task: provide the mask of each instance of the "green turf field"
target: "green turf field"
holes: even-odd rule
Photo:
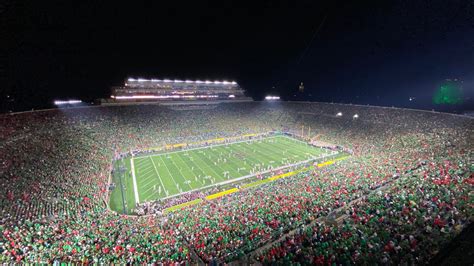
[[[123,178],[113,177],[117,187],[112,193],[110,203],[111,209],[118,211],[123,211],[123,197],[128,205],[127,209],[133,208],[137,200],[141,203],[169,197],[192,190],[197,190],[216,185],[228,183],[243,179],[268,170],[322,157],[331,153],[327,150],[314,147],[295,139],[285,136],[279,135],[256,140],[230,143],[179,151],[150,155],[142,155],[116,162],[116,166],[123,164],[126,170]],[[120,189],[121,183],[124,190]]]

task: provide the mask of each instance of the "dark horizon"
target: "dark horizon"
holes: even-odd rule
[[[76,98],[89,102],[98,98],[108,97],[110,86],[120,85],[127,77],[236,80],[256,100],[268,94],[278,94],[284,99],[405,107],[457,112],[473,110],[474,86],[474,3],[470,1],[392,1],[385,2],[367,1],[354,3],[347,1],[265,1],[248,5],[238,1],[189,3],[185,1],[162,4],[147,1],[143,3],[63,3],[59,1],[24,3],[8,2],[1,11],[6,25],[5,60],[1,75],[5,78],[1,91],[1,112],[26,110],[50,107],[54,99]],[[451,105],[434,105],[431,98],[446,79],[458,79],[462,82],[463,104]],[[305,86],[305,93],[301,95],[296,92],[301,81]]]

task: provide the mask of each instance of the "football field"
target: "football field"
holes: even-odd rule
[[[171,197],[190,191],[200,190],[222,184],[229,183],[250,177],[263,172],[268,172],[274,169],[331,155],[331,151],[325,149],[314,147],[303,142],[287,136],[280,135],[263,138],[216,145],[184,150],[168,152],[159,154],[143,155],[125,159],[124,165],[126,169],[124,176],[121,180],[113,179],[125,189],[119,193],[120,187],[112,192],[111,208],[117,210],[123,209],[123,197],[127,204],[127,209],[132,208],[136,202],[141,203]]]

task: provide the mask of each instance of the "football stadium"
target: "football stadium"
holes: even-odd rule
[[[322,149],[314,148],[303,142],[288,137],[278,136],[260,137],[255,140],[248,140],[212,145],[202,148],[186,149],[182,151],[175,151],[158,154],[132,157],[123,164],[118,163],[117,174],[124,168],[129,172],[129,177],[123,179],[119,175],[117,183],[125,184],[126,190],[134,193],[129,200],[122,199],[126,204],[120,206],[120,201],[123,190],[112,195],[114,203],[119,206],[111,206],[115,210],[127,211],[127,206],[134,206],[138,203],[170,198],[185,193],[190,193],[231,183],[244,179],[248,180],[253,176],[261,176],[265,174],[274,174],[277,170],[281,174],[282,170],[291,166],[295,168],[299,165],[329,157],[335,153],[326,152]],[[225,137],[204,142],[209,144],[213,141],[226,141]],[[246,186],[261,184],[264,180],[248,184]],[[243,138],[250,138],[256,134],[247,134]],[[170,147],[182,147],[183,144],[175,144]],[[128,183],[124,180],[133,181]]]
[[[220,1],[204,0],[200,1],[92,1],[10,1],[0,4],[1,27],[0,80],[0,265],[211,265],[296,265],[384,265],[474,265],[474,1],[419,0],[415,1]]]
[[[196,90],[194,100],[145,97],[109,100],[101,106],[66,108],[1,115],[2,149],[1,160],[2,212],[1,217],[0,262],[7,263],[151,264],[309,264],[423,264],[442,254],[471,224],[473,216],[473,193],[474,177],[473,152],[474,120],[466,116],[417,110],[324,103],[203,99]],[[157,87],[153,95],[176,95],[176,91],[190,89],[179,87],[164,93]]]

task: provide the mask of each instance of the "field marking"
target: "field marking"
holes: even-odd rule
[[[216,178],[221,178],[221,180],[225,180],[225,179],[220,177],[220,173],[219,175],[214,168],[213,166],[212,168],[212,164],[208,164],[203,158],[205,158],[211,162],[212,163],[213,161],[205,156],[198,156],[198,159],[203,163],[205,164],[203,165],[213,171],[216,175],[217,176],[213,178],[215,179]],[[217,164],[214,166],[219,167],[222,171],[223,169]]]
[[[269,160],[264,161],[261,166],[265,167],[265,161],[267,165],[270,165],[269,161],[273,161],[277,160],[273,157],[276,156],[281,157],[281,154],[273,149],[269,148],[272,146],[276,146],[277,142],[274,143],[264,142],[254,144],[260,149],[256,149],[254,153],[252,152],[254,154],[259,158],[268,158]],[[264,150],[268,152],[261,151]],[[260,153],[262,155],[257,155]],[[270,145],[270,147],[267,146]]]
[[[231,153],[239,152],[243,152],[249,159],[254,158],[248,162],[257,161],[262,167],[267,164],[265,159],[274,159],[273,156],[277,157],[281,157],[280,153],[275,151],[271,146],[275,146],[281,150],[288,149],[288,155],[299,154],[305,157],[309,155],[309,158],[299,159],[292,163],[268,170],[262,169],[261,174],[283,168],[299,165],[304,162],[315,160],[333,155],[338,152],[329,151],[327,154],[328,149],[311,145],[307,143],[285,135],[278,135],[276,136],[264,137],[248,140],[244,140],[207,146],[169,152],[158,154],[151,154],[147,156],[135,157],[138,159],[143,159],[147,158],[151,160],[154,168],[164,189],[166,189],[152,157],[158,157],[164,164],[175,186],[177,185],[176,180],[162,157],[176,153],[185,168],[190,169],[189,165],[181,156],[182,153],[187,159],[191,155],[195,160],[190,162],[205,175],[209,175],[207,171],[213,172],[220,181],[213,184],[198,187],[194,189],[188,184],[191,190],[181,192],[165,197],[160,197],[160,199],[166,199],[178,196],[189,192],[202,190],[206,188],[235,182],[249,177],[256,176],[256,173],[244,175],[236,178],[228,179],[223,178],[216,170],[219,169],[223,171],[240,161],[229,157],[228,166],[227,168],[219,164],[216,166],[212,165],[213,160],[208,160],[207,156],[202,156],[202,154],[193,154],[188,152],[196,152],[208,150],[211,151],[213,159],[221,157],[214,153],[222,151],[223,157],[227,157],[229,151],[222,148],[232,148]],[[173,157],[172,162],[184,179],[190,181],[182,174],[189,171],[181,171]],[[305,145],[294,150],[292,144],[301,143]],[[243,143],[251,145],[256,145],[257,150],[254,154],[252,146],[242,145]],[[139,163],[147,168],[145,160],[140,160]],[[309,152],[316,148],[324,152]],[[196,173],[192,171],[189,173],[193,175]],[[267,142],[274,139],[274,142]],[[148,194],[149,189],[145,190]],[[262,151],[268,151],[271,155],[266,152]],[[264,162],[260,161],[264,158]],[[147,177],[147,184],[149,178]]]
[[[162,161],[166,168],[172,179],[175,184],[177,191],[178,189],[178,194],[180,194],[179,191],[179,185],[177,185],[176,181],[170,171],[165,162],[162,158],[163,157],[159,156],[160,160]]]
[[[285,155],[281,153],[282,148],[281,147],[283,141],[284,143],[285,139],[283,138],[280,139],[282,140],[278,139],[274,142],[271,142],[263,140],[263,141],[255,144],[259,149],[255,151],[255,153],[251,152],[254,154],[259,158],[267,158],[260,167],[270,166],[273,167],[273,163],[270,161],[279,162],[281,159]],[[285,150],[289,148],[285,147]],[[258,154],[260,153],[261,155]]]
[[[141,172],[140,175],[141,176],[149,176],[150,173],[154,173],[154,171],[153,167],[150,167],[148,171],[148,169],[142,170],[145,172]],[[153,176],[152,174],[151,176]]]
[[[163,183],[158,171],[154,162],[152,158],[150,157],[152,156],[148,156],[148,157],[152,162],[154,169],[155,167],[156,174],[157,174],[161,184],[163,188],[165,195],[167,190]]]
[[[172,157],[171,156],[171,160],[173,164],[176,168],[181,176],[185,181],[183,182],[179,182],[182,183],[185,185],[188,185],[191,190],[194,188],[192,187],[191,187],[190,183],[191,181],[186,178],[186,177],[175,162],[174,158]],[[192,170],[185,164],[188,169],[192,174]],[[189,183],[185,183],[188,181],[190,181]],[[179,157],[179,154],[176,155]]]
[[[236,163],[236,157],[233,155],[231,156],[232,153],[236,151],[234,149],[230,149],[230,151],[227,151],[227,149],[219,147],[217,150],[222,150],[228,153],[223,156],[226,157],[227,155],[229,156],[226,163],[229,165],[229,169],[226,169],[228,173],[228,177],[227,180],[229,180],[229,176],[232,172],[232,176],[239,176],[240,174],[238,170],[236,170],[240,168],[240,164],[239,163],[242,163],[242,160],[241,160]],[[234,168],[230,167],[233,166]]]
[[[142,193],[143,195],[148,194],[148,192],[152,190],[153,188],[154,187],[150,187]],[[150,197],[145,197],[147,199]],[[150,195],[153,196],[153,193]],[[147,201],[146,199],[145,202]]]
[[[200,164],[192,162],[197,166],[197,167],[203,174],[204,176],[202,177],[205,181],[204,177],[208,175],[207,172],[206,172],[201,168]],[[203,167],[210,168],[206,163]]]
[[[166,197],[161,198],[159,199],[163,200],[179,196],[184,194],[202,190],[212,187],[215,187],[227,184],[232,183],[252,177],[254,177],[258,175],[256,174],[250,174],[248,175],[247,175],[217,183],[201,187],[181,193],[176,194]],[[299,166],[306,163],[316,160],[322,159],[338,154],[338,152],[333,152],[335,153],[331,153],[327,154],[325,153],[318,157],[314,157],[310,159],[287,165],[284,165],[280,167],[270,170],[263,171],[259,174],[266,174],[271,172],[275,172],[281,170],[292,167]]]
[[[136,157],[134,158],[138,161],[136,163],[138,167],[139,166],[147,165],[147,163],[145,159],[143,158]]]
[[[138,204],[140,203],[139,198],[137,183],[135,174],[134,159],[132,156],[131,161],[131,168],[133,184],[133,188],[135,197],[135,203]]]
[[[312,151],[316,150],[315,149],[315,147],[310,145],[306,145],[300,148],[298,147],[292,147],[291,144],[293,144],[289,141],[292,139],[288,139],[288,141],[282,142],[281,143],[277,142],[276,141],[275,146],[280,147],[280,148],[285,150],[288,154],[289,155],[293,156],[293,158],[298,157],[303,154],[309,155],[308,159],[309,158],[311,158],[315,156],[318,156],[328,151],[324,149],[321,149],[321,147],[316,147],[322,150],[324,151],[322,152],[318,151],[317,153]]]
[[[251,139],[249,140],[245,140],[220,144],[204,146],[194,148],[186,149],[175,151],[154,154],[142,156],[136,156],[137,159],[150,157],[151,156],[160,156],[177,153],[190,151],[194,150],[205,149],[209,149],[214,147],[231,145],[239,143],[250,142],[258,141],[262,139]],[[269,139],[274,138],[285,137],[282,135],[275,135],[277,136],[261,137],[263,139]],[[286,137],[290,139],[292,138],[288,137]]]
[[[258,162],[259,165],[263,165],[265,162],[260,159],[262,159],[261,156],[260,156],[249,147],[243,146],[239,146],[240,149],[236,148],[234,149],[236,150],[243,153],[249,158],[253,158],[254,159],[250,161],[257,162]],[[248,165],[254,167],[257,163],[252,164],[254,165]],[[257,145],[256,143],[255,145]]]
[[[191,174],[191,175],[195,176],[192,168],[190,167],[189,166],[183,159],[180,154],[177,154],[177,155],[179,158],[189,170]],[[183,175],[184,178],[188,181],[189,181],[189,182],[188,186],[189,185],[192,190],[194,188],[191,186],[192,180],[187,179],[186,176]],[[193,165],[192,167],[194,167]]]
[[[140,179],[139,177],[140,183],[144,184],[145,183],[149,180],[155,180],[156,182],[156,174],[154,168],[153,171],[148,173],[145,175],[139,175]]]
[[[284,134],[272,135],[270,132],[270,135],[260,135],[256,136],[252,139],[246,139],[246,135],[232,140],[240,139],[240,141],[231,141],[228,139],[229,142],[214,142],[203,145],[203,142],[197,145],[189,145],[194,148],[166,152],[166,150],[157,151],[143,156],[135,156],[131,156],[130,170],[133,162],[133,171],[130,171],[134,187],[135,200],[138,204],[140,200],[140,192],[143,202],[155,201],[161,199],[166,199],[185,194],[194,191],[202,190],[208,187],[216,187],[223,184],[235,182],[244,177],[229,179],[223,182],[217,182],[214,184],[179,193],[172,195],[161,198],[161,194],[157,199],[150,199],[141,192],[141,187],[137,186],[138,180],[142,181],[141,174],[137,172],[143,171],[143,180],[146,185],[150,183],[152,176],[148,176],[153,171],[150,165],[145,162],[151,158],[154,170],[157,174],[163,189],[166,189],[163,182],[156,165],[152,158],[158,156],[158,157],[165,156],[176,153],[189,169],[188,163],[179,155],[182,154],[187,160],[191,152],[196,150],[200,153],[210,149],[213,153],[222,149],[222,151],[231,151],[235,153],[234,147],[238,150],[240,148],[245,150],[247,162],[252,162],[251,158],[255,156],[259,159],[266,159],[270,157],[260,156],[259,152],[252,153],[252,144],[262,145],[259,149],[268,150],[266,149],[274,150],[271,146],[275,145],[276,150],[283,148],[288,148],[287,155],[294,154],[300,154],[300,158],[291,164],[289,159],[282,167],[298,166],[301,159],[307,156],[307,160],[313,160],[318,158],[331,156],[339,153],[327,148],[309,144],[307,142],[296,139],[297,135],[288,135]],[[206,158],[200,158],[202,154],[194,154],[199,159],[187,162],[193,165],[202,172],[205,177],[207,173],[203,169],[212,172],[217,173],[212,164],[208,164]],[[233,156],[228,158],[227,165],[219,165],[218,169],[230,171],[231,168],[242,161]],[[315,154],[310,150],[316,148],[324,152]],[[145,194],[149,194],[150,188],[147,188]],[[158,169],[163,170],[158,161]],[[165,162],[165,166],[170,174],[169,168]],[[300,146],[294,144],[298,143],[305,144]],[[224,152],[223,156],[227,158],[227,153]],[[176,185],[176,182],[172,174],[171,176]],[[168,186],[172,185],[166,179]],[[210,154],[214,157],[218,155],[216,154]],[[280,165],[280,160],[275,161]],[[177,166],[177,161],[172,162]],[[188,171],[180,171],[181,174]],[[216,177],[221,177],[219,173]],[[127,183],[127,188],[131,184]],[[276,152],[275,155],[281,155]],[[191,175],[196,172],[192,171]],[[297,146],[296,150],[293,146]],[[244,168],[244,172],[248,170]],[[255,174],[251,175],[247,176],[255,176]],[[304,151],[308,149],[309,152]],[[163,161],[165,159],[159,158]],[[262,164],[260,160],[255,160],[260,162]],[[239,173],[238,176],[243,173]],[[151,197],[154,198],[153,194]]]
[[[156,181],[154,177],[152,176],[154,178],[147,178],[145,182],[142,183],[143,188],[144,187],[147,187],[151,184],[155,183]]]

